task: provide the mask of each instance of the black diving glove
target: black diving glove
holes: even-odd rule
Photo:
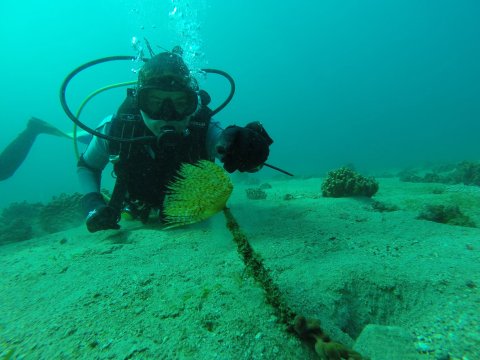
[[[88,213],[86,220],[86,225],[89,232],[93,233],[101,230],[114,229],[119,229],[120,227],[118,223],[120,219],[120,212],[116,209],[110,206],[108,206],[100,193],[94,192],[87,194],[83,197],[82,202],[83,207]]]
[[[254,172],[259,170],[268,157],[269,153],[269,147],[273,142],[263,127],[259,122],[252,122],[244,127],[234,126],[227,127],[221,134],[216,146],[216,150],[222,163],[224,164],[224,168],[227,172],[231,173],[237,170],[241,172]]]

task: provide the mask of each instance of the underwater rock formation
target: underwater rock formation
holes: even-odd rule
[[[412,170],[404,170],[398,174],[400,180],[404,182],[427,183],[459,184],[480,186],[480,162],[463,161],[455,165],[447,165],[439,166],[422,175],[420,175],[416,172]]]
[[[455,205],[427,205],[421,213],[417,217],[417,219],[426,220],[450,225],[470,227],[476,227],[476,224]]]
[[[0,224],[2,231],[0,231],[0,244],[21,241],[40,236],[64,230],[80,225],[84,220],[80,205],[81,194],[76,193],[69,195],[65,193],[53,198],[48,204],[23,202],[12,204],[1,212],[0,219]]]
[[[41,228],[45,232],[50,234],[78,226],[83,222],[83,212],[81,206],[81,201],[82,195],[78,193],[68,195],[68,194],[63,193],[56,197],[53,197],[51,201],[42,207],[42,208],[38,215]]]
[[[466,161],[458,164],[455,169],[450,178],[450,181],[454,183],[462,183],[466,185],[473,185],[480,186],[480,163],[470,162]]]
[[[264,200],[267,198],[267,194],[263,189],[259,188],[246,188],[245,191],[248,199],[253,200]]]
[[[378,190],[379,186],[377,181],[373,177],[367,178],[357,173],[351,169],[346,167],[343,167],[336,170],[330,171],[327,175],[321,186],[322,194],[325,197],[348,197],[359,196],[372,197]]]
[[[374,200],[370,204],[373,211],[382,212],[391,212],[399,210],[399,208],[397,205],[393,204],[389,204],[382,202]]]

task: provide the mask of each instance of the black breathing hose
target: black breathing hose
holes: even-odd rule
[[[83,123],[73,114],[68,105],[66,99],[66,90],[71,80],[82,71],[90,67],[106,62],[122,60],[128,60],[132,61],[137,58],[133,56],[123,56],[114,56],[97,59],[86,63],[73,70],[71,73],[66,76],[60,89],[60,101],[63,109],[68,117],[80,128],[97,137],[111,141],[130,143],[139,143],[155,141],[157,137],[153,136],[139,137],[131,139],[125,139],[104,134],[89,127]],[[231,89],[229,95],[225,101],[212,111],[211,116],[216,114],[226,107],[233,97],[235,92],[235,83],[232,77],[227,73],[223,71],[215,69],[203,69],[201,70],[207,73],[212,73],[220,75],[224,77],[229,81]],[[148,61],[148,59],[141,59],[144,61]]]
[[[66,101],[66,90],[71,80],[82,71],[95,65],[111,61],[128,60],[132,61],[138,58],[134,56],[124,56],[120,55],[101,58],[86,63],[73,70],[64,80],[60,89],[60,99],[63,109],[68,117],[80,128],[97,137],[111,141],[127,143],[148,143],[156,140],[156,136],[149,136],[126,139],[107,135],[97,131],[87,126],[78,119],[71,111]],[[211,115],[212,116],[224,109],[233,98],[235,91],[235,83],[232,77],[227,73],[221,70],[213,69],[200,69],[207,73],[211,73],[220,75],[224,77],[229,81],[231,89],[228,97],[216,109],[212,110]],[[294,176],[291,173],[274,166],[264,163],[264,165],[278,171],[290,176]],[[142,61],[148,61],[148,58],[142,58]]]

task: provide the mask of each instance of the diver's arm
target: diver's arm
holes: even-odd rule
[[[100,192],[101,182],[101,174],[108,162],[109,157],[108,144],[107,140],[96,137],[93,137],[86,150],[82,155],[77,164],[77,172],[84,195],[81,202],[81,205],[86,216],[86,221],[87,229],[91,232],[107,229],[118,229],[119,213],[114,209],[108,206],[104,198]],[[107,135],[109,131],[110,122],[106,122],[96,130]]]
[[[83,194],[87,194],[93,192],[100,193],[101,176],[102,170],[95,169],[89,166],[84,159],[83,154],[79,160],[77,164],[77,175],[81,186],[81,190]]]
[[[76,140],[80,143],[82,143],[88,145],[92,139],[92,135],[89,133],[83,130],[79,130],[76,134]],[[73,139],[73,132],[67,134]]]
[[[90,142],[85,151],[82,155],[77,165],[77,173],[83,194],[96,193],[100,194],[101,178],[101,174],[108,162],[109,158],[108,144],[107,140],[96,137],[93,137]],[[103,122],[97,130],[102,133],[107,133],[109,128],[110,122]]]
[[[92,192],[100,192],[101,178],[101,174],[108,162],[108,158],[109,158],[106,140],[94,137],[81,157],[77,165],[77,172],[83,193],[86,194]]]
[[[93,232],[110,229],[119,229],[120,211],[112,206],[107,205],[105,200],[100,192],[101,178],[101,174],[108,162],[109,158],[109,149],[107,140],[94,137],[78,162],[77,171],[82,187],[84,194],[82,201],[82,206],[86,215],[86,224],[88,231]],[[104,134],[108,134],[111,122],[107,118],[97,130]]]

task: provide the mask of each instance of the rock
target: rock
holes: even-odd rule
[[[244,191],[246,191],[247,198],[251,200],[264,200],[267,198],[267,194],[264,190],[257,188],[248,188]]]
[[[322,194],[325,197],[332,197],[336,198],[341,197],[345,197],[360,196],[371,197],[379,190],[379,183],[372,177],[365,177],[346,167],[344,167],[328,172],[328,173],[321,186]]]

